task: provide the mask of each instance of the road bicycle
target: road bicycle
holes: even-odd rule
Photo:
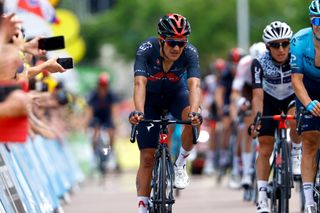
[[[170,152],[168,148],[168,125],[173,124],[182,124],[191,125],[191,120],[170,120],[167,118],[167,114],[168,113],[164,112],[159,120],[146,120],[140,121],[140,123],[151,124],[160,126],[158,146],[155,155],[155,159],[153,167],[151,183],[151,196],[149,200],[148,209],[149,213],[172,213],[172,207],[175,202],[173,190],[174,184],[174,169],[172,159]],[[132,125],[130,140],[133,144],[135,142],[136,134],[136,125]],[[198,131],[197,127],[193,126],[193,141],[196,145],[198,136]]]
[[[296,116],[283,114],[270,116],[262,116],[260,112],[258,112],[254,122],[255,128],[254,126],[255,132],[262,119],[263,120],[271,120],[278,121],[278,126],[275,135],[275,140],[271,170],[272,177],[271,181],[267,190],[268,197],[270,198],[271,208],[271,212],[278,213],[289,213],[289,200],[291,196],[291,189],[293,186],[293,180],[290,157],[289,145],[287,142],[287,120],[294,120]]]
[[[320,212],[320,162],[319,164],[320,158],[320,150],[318,149],[316,157],[316,166],[317,170],[314,178],[313,195],[316,206],[316,211],[319,212]],[[301,107],[298,112],[297,115],[297,122],[296,129],[299,135],[300,133],[301,135],[301,120],[302,116],[306,115],[309,116],[313,116],[311,113],[306,111],[304,107]],[[301,207],[301,211],[303,211],[305,207],[305,199],[303,189],[303,184],[301,180],[300,187],[300,193]]]

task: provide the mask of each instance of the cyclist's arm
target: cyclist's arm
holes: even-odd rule
[[[144,108],[146,93],[147,78],[143,76],[136,76],[134,79],[134,97],[133,95],[134,100],[135,110],[139,111],[143,113],[144,113]]]
[[[259,112],[263,113],[263,101],[264,97],[263,84],[263,71],[262,67],[260,63],[257,59],[254,59],[251,66],[252,83],[253,91],[252,106],[253,110],[252,112],[254,116]]]
[[[232,89],[231,95],[230,98],[230,114],[232,119],[235,120],[236,120],[238,113],[238,108],[237,103],[241,97],[241,93],[240,91],[236,89]]]
[[[263,105],[264,93],[262,88],[257,88],[253,89],[253,90],[252,107],[254,117],[258,112],[264,113],[263,112]]]
[[[188,78],[188,87],[190,91],[189,101],[190,105],[190,112],[198,112],[200,106],[201,96],[200,79],[195,77],[190,77],[192,78]]]
[[[304,85],[303,80],[303,74],[299,73],[293,73],[291,76],[291,80],[294,91],[296,95],[303,105],[306,106],[312,101],[308,94],[308,93]]]

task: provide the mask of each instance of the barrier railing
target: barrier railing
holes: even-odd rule
[[[61,200],[68,200],[69,194],[78,184],[84,180],[84,176],[77,163],[71,151],[68,143],[55,140],[49,140],[41,136],[37,135],[32,140],[29,136],[25,143],[0,143],[0,212],[13,213],[36,212],[46,213],[59,212],[63,212],[61,205]]]

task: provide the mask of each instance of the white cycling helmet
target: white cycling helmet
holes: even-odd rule
[[[277,40],[286,39],[291,39],[293,33],[289,25],[284,22],[276,21],[275,21],[268,25],[267,25],[263,31],[263,35],[262,37],[264,42],[267,43]]]
[[[257,57],[266,51],[266,47],[265,43],[261,42],[257,42],[257,43],[252,44],[249,49],[249,54],[250,52],[251,57],[255,58]]]

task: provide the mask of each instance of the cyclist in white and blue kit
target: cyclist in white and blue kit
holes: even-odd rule
[[[312,113],[312,116],[308,115],[302,116],[301,123],[302,151],[302,167],[301,165],[303,185],[305,197],[305,213],[311,213],[316,212],[313,195],[313,184],[316,171],[316,154],[319,147],[320,139],[320,102],[320,92],[319,88],[320,82],[320,0],[314,0],[310,3],[309,12],[311,27],[306,28],[299,31],[293,36],[291,43],[292,61],[291,60],[292,73],[292,82],[295,93],[297,97],[296,103],[298,111],[303,106],[308,112]]]
[[[290,40],[293,34],[289,25],[284,22],[274,21],[265,27],[262,37],[266,45],[267,51],[252,61],[251,70],[252,78],[253,96],[252,100],[253,116],[260,112],[265,116],[269,116],[282,113],[293,114],[294,112],[293,104],[291,104],[295,97],[291,82],[290,51]],[[274,134],[277,127],[277,121],[262,120],[260,130],[258,135],[259,147],[259,154],[256,163],[257,182],[258,192],[257,213],[267,213],[271,211],[268,206],[267,191],[268,180],[270,172],[270,164],[269,160],[272,153],[275,139]],[[301,151],[300,140],[295,130],[295,123],[290,121],[290,135],[293,143],[291,152],[292,160],[292,171],[298,175],[300,172],[300,153]]]

